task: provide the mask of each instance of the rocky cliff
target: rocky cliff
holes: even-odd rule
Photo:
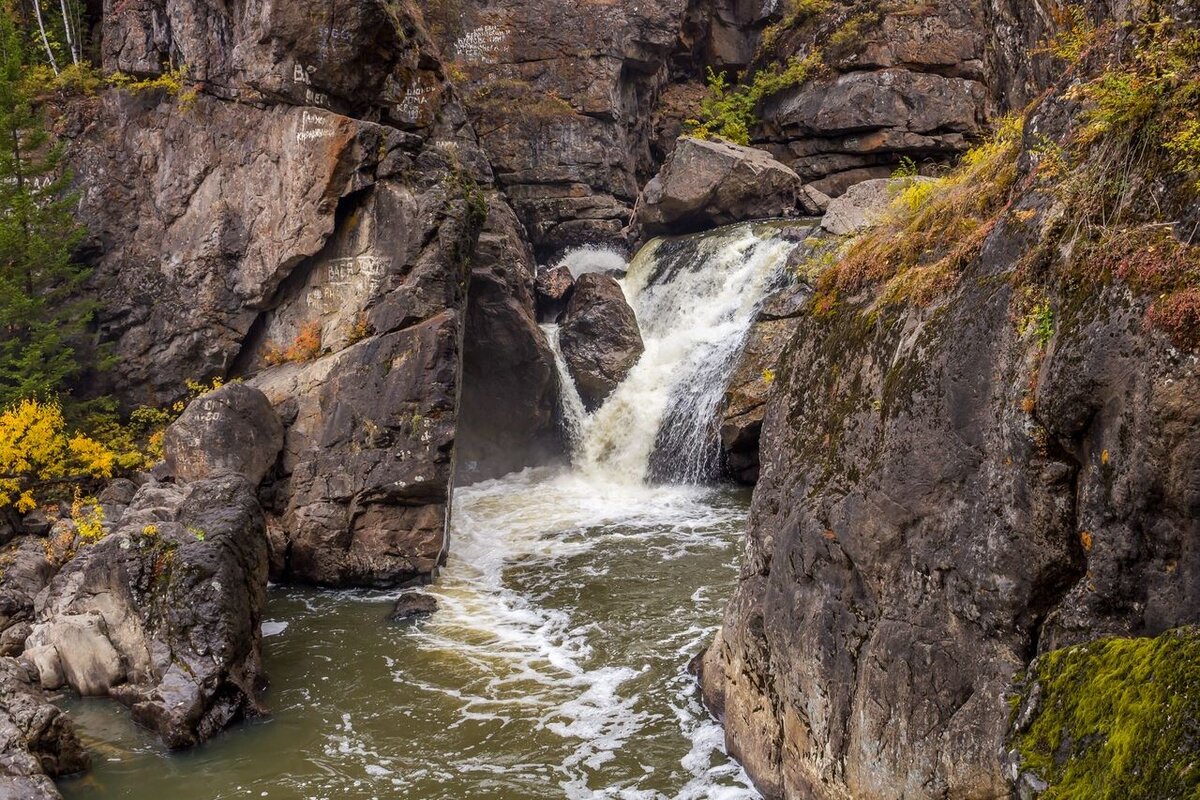
[[[943,210],[918,183],[897,203],[904,225],[887,224],[834,259],[784,352],[763,423],[762,464],[739,586],[702,670],[706,697],[725,719],[727,742],[769,798],[1008,798],[1016,780],[1033,797],[1087,745],[1077,729],[1054,729],[1065,749],[1044,757],[1039,777],[1005,755],[1019,678],[1036,656],[1035,670],[1069,662],[1049,654],[1100,636],[1153,636],[1198,620],[1200,583],[1197,371],[1193,342],[1165,323],[1138,270],[1190,274],[1187,238],[1200,214],[1193,188],[1167,166],[1133,168],[1128,184],[1107,184],[1095,150],[1071,156],[1078,132],[1097,118],[1076,86],[1120,65],[1138,64],[1140,47],[1173,51],[1135,22],[1105,26],[1105,12],[1098,9],[1099,43],[1023,115],[1023,132],[969,159],[958,196],[947,178]],[[1100,222],[1076,223],[1105,208],[1103,245],[1094,243]],[[1136,202],[1137,191],[1164,198],[1156,210]],[[1173,8],[1186,32],[1196,9]],[[1025,693],[1031,719],[1045,709]],[[1169,796],[1138,786],[1129,796]],[[1162,240],[1146,240],[1146,230],[1166,231]],[[1195,785],[1183,766],[1178,785]],[[1046,147],[1063,159],[1046,164]]]
[[[507,447],[478,431],[461,458],[472,475],[498,474],[556,451],[556,384],[551,354],[534,323],[532,262],[521,230],[503,198],[490,191],[494,174],[415,10],[385,4],[335,3],[318,11],[300,2],[227,8],[173,1],[116,4],[103,15],[104,67],[159,79],[78,101],[68,135],[95,267],[92,284],[101,304],[100,331],[120,360],[109,387],[127,403],[170,401],[190,378],[245,377],[267,393],[287,423],[285,455],[270,495],[275,571],[292,579],[337,585],[389,585],[429,577],[443,557],[457,436],[487,421],[476,409],[485,404],[514,422]],[[523,377],[515,386],[503,385],[517,370]]]

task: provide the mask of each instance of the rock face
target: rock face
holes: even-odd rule
[[[1009,775],[1002,760],[1011,712],[1005,694],[1034,657],[1102,635],[1151,636],[1200,619],[1200,471],[1200,409],[1194,357],[1145,327],[1146,303],[1118,284],[1074,291],[1068,281],[1039,284],[1054,318],[1054,333],[1041,343],[1012,321],[1021,314],[1023,258],[1037,246],[1036,223],[1054,205],[1050,190],[1030,189],[1017,195],[1009,213],[999,216],[952,291],[931,306],[874,306],[870,296],[851,299],[821,315],[803,316],[785,352],[763,422],[762,465],[739,584],[704,669],[705,695],[723,711],[729,748],[771,798],[1009,797]],[[1035,111],[1027,129],[1035,132],[1066,103],[1059,95]]]
[[[622,289],[614,278],[596,273],[586,273],[578,279],[560,334],[560,346],[570,373],[575,382],[585,406],[590,410],[599,406],[625,377],[637,362],[644,350],[636,318],[625,299]]]
[[[110,695],[130,707],[135,720],[158,732],[170,747],[186,747],[206,740],[236,719],[258,713],[261,684],[260,628],[267,576],[267,547],[262,514],[252,486],[241,476],[228,475],[185,485],[150,483],[144,486],[107,536],[94,545],[83,545],[38,598],[36,620],[23,657],[36,667],[41,685],[51,689],[67,685],[84,695]]]
[[[451,7],[428,6],[424,12],[444,55],[465,77],[465,102],[498,181],[525,226],[540,261],[545,262],[565,248],[585,242],[621,242],[641,182],[656,169],[651,151],[653,107],[669,77],[671,53],[690,47],[685,28],[691,4],[683,0],[643,4],[513,0],[466,0]]]
[[[57,800],[61,797],[51,779],[83,771],[89,767],[90,759],[66,715],[47,700],[33,683],[25,667],[13,658],[0,658],[0,797],[16,800]]]
[[[1043,8],[1015,2],[984,3],[979,0],[934,0],[916,7],[893,8],[851,3],[832,4],[790,28],[781,29],[756,57],[759,69],[819,51],[826,66],[822,74],[800,86],[788,88],[766,99],[758,111],[764,125],[756,140],[817,190],[834,197],[863,180],[888,177],[904,157],[922,163],[944,161],[965,150],[995,112],[1019,110],[1053,79],[1049,60],[1029,57],[1052,35],[1053,17]],[[777,22],[785,9],[780,3],[770,17]]]
[[[551,350],[537,323],[534,283],[535,266],[516,217],[503,201],[493,196],[486,225],[478,243],[472,265],[464,340],[462,386],[458,417],[457,476],[460,482],[492,478],[555,458],[564,452],[557,418],[559,379]]]
[[[205,394],[190,403],[178,420],[169,426],[164,436],[165,474],[178,481],[188,482],[229,474],[241,474],[253,486],[259,485],[273,466],[283,446],[283,427],[275,411],[261,391],[236,382]]]
[[[556,446],[555,379],[550,352],[534,322],[531,263],[521,228],[503,198],[485,193],[494,176],[415,10],[340,0],[317,11],[300,1],[217,8],[190,0],[141,0],[107,9],[102,26],[105,68],[157,75],[167,63],[188,66],[185,94],[106,92],[81,104],[67,133],[94,265],[92,284],[103,308],[100,332],[121,359],[108,387],[127,404],[170,402],[189,378],[243,377],[266,394],[286,424],[284,459],[269,492],[274,564],[279,577],[331,585],[389,586],[430,577],[441,562],[459,427],[470,432],[480,415],[473,411],[499,395],[516,433],[535,445],[519,453],[482,433],[467,441],[461,462],[480,464],[480,473],[520,467]],[[473,387],[463,390],[463,371],[469,371]],[[475,250],[487,218],[484,249]]]
[[[793,171],[777,161],[764,151],[722,142],[683,137],[660,171],[646,186],[639,201],[637,218],[644,236],[687,233],[740,221],[782,216],[795,213],[801,197],[801,180]]]

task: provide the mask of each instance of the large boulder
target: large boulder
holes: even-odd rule
[[[259,390],[240,383],[232,383],[198,397],[164,433],[165,473],[177,480],[187,482],[230,474],[240,475],[256,487],[275,464],[283,445],[283,426],[266,396]]]
[[[680,139],[660,171],[645,187],[639,200],[637,218],[644,236],[686,233],[740,221],[782,216],[795,213],[801,200],[802,182],[797,174],[776,160],[767,152],[726,142],[685,137]]]
[[[586,408],[592,410],[599,406],[624,379],[645,351],[634,312],[627,303],[620,285],[614,278],[596,273],[587,273],[578,278],[560,333],[560,348]]]
[[[60,795],[51,779],[84,771],[90,766],[90,759],[67,716],[47,699],[33,681],[26,667],[13,658],[0,658],[0,798],[7,800],[59,800]]]
[[[253,485],[241,476],[228,475],[183,485],[150,482],[142,487],[113,530],[95,544],[76,542],[77,552],[37,598],[36,621],[22,657],[34,667],[44,688],[69,686],[84,695],[113,697],[130,707],[135,720],[156,731],[171,748],[200,743],[241,717],[257,714],[262,683],[260,632],[267,578],[267,548],[263,517]]]

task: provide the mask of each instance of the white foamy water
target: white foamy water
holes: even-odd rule
[[[621,284],[638,320],[646,350],[629,375],[596,412],[584,418],[575,463],[584,473],[609,480],[644,482],[650,477],[652,451],[659,449],[664,462],[672,463],[671,477],[693,483],[714,478],[717,462],[715,427],[717,409],[762,300],[783,269],[795,243],[777,238],[762,238],[750,224],[726,228],[679,243],[652,242],[637,255]]]
[[[573,277],[577,278],[586,273],[597,272],[607,274],[622,274],[626,268],[626,258],[619,252],[610,248],[595,246],[584,246],[567,251],[554,266],[566,266],[570,271]]]

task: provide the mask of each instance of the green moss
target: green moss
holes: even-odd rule
[[[1041,687],[1041,700],[1031,721],[1027,721],[1015,740],[1025,768],[1050,784],[1041,800],[1197,800],[1200,796],[1200,628],[1182,628],[1154,638],[1109,638],[1044,654],[1031,665],[1026,697],[1035,684]]]

